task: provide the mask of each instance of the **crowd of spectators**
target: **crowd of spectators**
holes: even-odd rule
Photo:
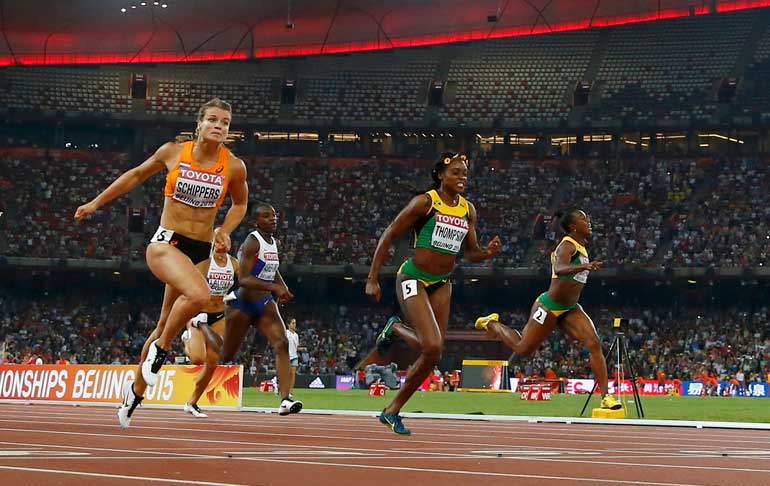
[[[480,157],[472,163],[466,197],[474,203],[478,213],[477,230],[482,243],[499,234],[505,245],[494,266],[547,268],[549,254],[558,238],[553,224],[546,224],[555,209],[575,206],[586,210],[593,220],[592,255],[604,260],[606,266],[725,266],[763,265],[767,258],[765,243],[770,236],[766,187],[769,169],[767,162],[753,158],[604,159],[572,160],[502,160]],[[160,220],[164,174],[155,175],[131,197],[125,196],[104,207],[84,224],[76,224],[72,218],[75,209],[135,163],[122,153],[90,151],[58,151],[44,155],[34,149],[25,157],[16,153],[0,155],[0,211],[6,212],[6,221],[14,220],[0,240],[0,255],[8,256],[142,260],[145,246]],[[249,176],[250,202],[269,201],[275,205],[280,217],[279,235],[282,263],[368,265],[382,231],[414,194],[429,187],[430,161],[413,159],[353,159],[245,157]],[[128,229],[127,208],[145,207],[144,234],[132,239]],[[392,250],[392,265],[408,253],[407,237]],[[238,245],[253,228],[248,219],[232,236]],[[23,169],[27,177],[15,177]]]
[[[78,151],[54,151],[46,155],[32,148],[28,154],[0,155],[0,211],[4,211],[6,221],[13,221],[5,232],[5,248],[0,250],[0,254],[16,256],[34,257],[114,259],[128,256],[129,247],[125,244],[128,234],[126,211],[127,203],[126,199],[119,200],[97,213],[87,225],[76,224],[73,217],[76,208],[87,201],[96,188],[104,187],[131,165],[122,154]]]
[[[664,261],[671,266],[730,267],[763,266],[768,260],[768,243],[770,239],[770,208],[765,188],[770,180],[770,168],[765,162],[750,158],[720,160],[718,168],[708,180],[708,191],[693,211],[677,214],[673,221],[673,236],[671,249],[664,255]]]
[[[637,160],[618,159],[614,161],[596,160],[573,164],[569,169],[560,207],[565,210],[572,206],[582,209],[591,217],[593,232],[591,243],[592,258],[604,260],[606,266],[649,266],[653,264],[657,252],[670,232],[667,223],[671,214],[687,214],[688,204],[697,188],[705,183],[706,167],[710,167],[711,160],[650,158]],[[536,261],[545,264],[555,243],[556,234],[552,232],[541,246]]]

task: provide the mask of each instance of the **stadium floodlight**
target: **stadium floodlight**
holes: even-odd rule
[[[127,11],[127,9],[126,8],[122,8],[119,10],[123,13],[126,13]]]
[[[168,6],[168,5],[164,3],[164,4],[161,5],[162,8],[167,8]]]

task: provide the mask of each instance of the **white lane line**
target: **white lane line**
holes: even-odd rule
[[[381,438],[354,436],[324,435],[297,434],[287,433],[254,431],[228,430],[209,428],[195,428],[140,426],[132,426],[132,429],[194,432],[203,432],[215,434],[227,434],[245,436],[258,436],[281,437],[293,439],[300,435],[305,439],[316,439],[358,442],[370,442],[403,443],[403,440],[396,438]],[[411,438],[410,443],[416,443],[450,445],[482,448],[491,447],[506,448],[512,444],[498,444],[486,442],[464,442],[450,441],[422,440]],[[33,422],[4,419],[0,419],[0,423],[5,422],[10,422],[16,425],[28,423],[35,425],[47,424],[59,426],[112,427],[108,425],[100,425],[89,422],[52,422],[38,420]],[[552,442],[595,445],[596,441],[585,439],[562,439],[556,438],[542,439],[531,437],[532,433],[528,435],[527,439]],[[477,437],[490,438],[485,436],[449,434],[436,434],[429,432],[423,432],[421,436],[428,437],[477,438]],[[619,443],[627,446],[627,440],[621,440],[611,441],[605,438],[602,443],[607,444]],[[659,446],[659,442],[637,442],[638,445]],[[710,441],[693,437],[686,442],[696,441],[701,443]],[[2,430],[22,430],[24,429],[3,428]],[[687,447],[691,444],[680,444],[679,447]],[[389,431],[384,435],[394,436]],[[730,441],[734,444],[742,441]],[[668,441],[668,446],[675,445]],[[585,438],[585,433],[579,435]],[[745,441],[754,444],[754,441]],[[635,435],[635,440],[639,439]]]
[[[160,440],[168,442],[200,442],[210,445],[214,443],[228,444],[242,445],[275,446],[275,444],[263,443],[254,443],[234,441],[223,441],[210,439],[177,438],[169,437],[147,436],[127,436],[123,435],[74,432],[28,429],[8,429],[0,428],[0,430],[7,430],[22,431],[60,435],[70,435],[121,438]],[[616,466],[673,469],[691,469],[717,471],[770,473],[770,469],[740,468],[731,467],[660,464],[603,461],[598,461],[592,458],[590,464],[614,465]],[[546,458],[542,457],[528,456],[527,461],[534,461],[586,464],[586,459],[575,460]],[[325,450],[377,451],[386,454],[390,453],[390,449],[377,449],[345,448],[324,446]],[[466,454],[436,454],[432,459],[449,459],[454,460],[468,458]],[[299,448],[318,447],[320,446],[309,446],[298,444],[284,444],[284,447]],[[410,460],[411,456],[399,457],[390,457],[394,460]],[[262,460],[257,458],[239,458],[243,460]],[[475,460],[484,456],[473,456]],[[197,456],[194,454],[183,454],[187,456]],[[211,457],[221,458],[223,456],[219,455]],[[198,453],[199,458],[206,456]],[[154,454],[164,454],[159,452]]]
[[[123,475],[103,473],[99,473],[41,468],[33,468],[13,466],[4,466],[0,465],[0,469],[39,473],[57,474],[83,476],[103,478],[131,480],[146,482],[155,482],[207,486],[252,486],[235,483],[230,483],[212,482],[188,480],[168,479],[156,477]]]
[[[583,444],[595,444],[590,440],[584,440],[586,433],[559,433],[557,438],[554,434],[528,430],[526,434],[528,439]],[[708,443],[724,444],[747,443],[755,446],[763,441],[755,439],[738,440],[734,439],[727,440],[711,439],[694,434],[687,437],[675,438],[683,444],[672,443],[671,439],[667,440],[669,446],[688,447],[689,443],[695,442],[699,444]],[[256,424],[250,423],[244,424],[242,420],[237,426],[241,428],[254,429],[269,429],[278,427],[282,429],[313,430],[329,431],[329,427],[319,427],[316,422],[314,427],[293,425],[284,423],[268,424]],[[449,433],[445,434],[428,431],[421,436],[440,437],[490,439],[489,435]],[[196,430],[222,433],[243,434],[265,434],[257,430],[240,430],[208,429],[197,428],[193,429],[181,429],[177,430]],[[636,442],[640,445],[659,446],[660,436],[634,433],[635,439],[652,439],[656,442]],[[51,422],[36,421],[30,422],[26,416],[18,419],[0,419],[0,422],[21,423],[45,423],[59,425],[64,425],[61,421]],[[387,441],[394,439],[348,436],[335,438],[356,441],[362,440]],[[382,427],[367,427],[366,430],[382,435],[392,435]],[[174,422],[182,422],[186,424],[190,422],[200,423],[200,421],[171,417]],[[73,422],[66,422],[72,425],[86,425],[99,426],[93,422],[93,417],[88,424]],[[605,439],[606,444],[626,444],[626,441],[618,440],[614,441]],[[146,421],[168,423],[169,421],[150,417]],[[323,435],[302,435],[306,437],[323,439],[330,437]],[[106,418],[102,420],[105,426],[112,425],[115,420]],[[270,433],[276,436],[292,437],[297,434],[290,434]],[[485,446],[487,443],[468,443],[473,446]],[[150,430],[153,426],[136,426]],[[218,424],[207,421],[207,425],[214,426]],[[447,444],[458,444],[455,442],[443,442]],[[497,440],[504,437],[493,437]],[[357,433],[365,431],[357,429]],[[578,437],[573,439],[565,437]],[[476,433],[480,431],[473,429]]]
[[[582,478],[567,476],[555,476],[509,473],[501,473],[482,471],[472,471],[453,469],[436,469],[413,467],[381,466],[334,463],[328,463],[314,462],[302,460],[285,460],[254,458],[244,458],[244,460],[264,462],[274,462],[292,464],[301,464],[351,468],[372,469],[398,471],[419,472],[433,473],[454,475],[500,477],[552,480],[567,481],[571,483],[580,482],[587,482],[595,484],[600,483],[607,483],[615,485],[621,484],[649,486],[707,486],[702,484],[682,483],[673,483],[651,482],[635,480],[601,479],[603,478]]]
[[[542,424],[517,424],[514,429],[509,423],[474,422],[469,424],[457,424],[457,421],[443,421],[442,428],[453,428],[475,432],[490,432],[486,435],[452,433],[444,434],[429,432],[430,436],[447,437],[489,438],[490,435],[509,435],[508,430],[526,430],[527,435],[534,439],[541,437],[545,440],[572,442],[591,442],[554,437],[553,434],[562,437],[584,437],[586,433],[580,433],[576,427],[582,425],[596,429],[596,425],[586,424],[575,424],[559,427]],[[613,426],[613,430],[634,428],[634,436],[639,439],[652,439],[659,440],[663,437],[685,441],[701,443],[705,442],[714,443],[727,442],[749,443],[753,445],[764,443],[770,444],[770,440],[764,437],[753,437],[749,435],[710,434],[702,437],[706,432],[698,431],[698,436],[677,434],[662,430],[657,430],[654,435],[639,433],[640,427],[620,426]],[[270,417],[272,424],[245,424],[251,428],[268,428],[279,427],[283,429],[316,430],[328,430],[328,427],[319,427],[319,422],[333,422],[337,426],[340,422],[370,425],[371,419],[363,416],[360,420],[350,420],[352,417],[323,415],[313,415],[293,417],[294,425],[278,422],[278,418],[265,415],[259,419]],[[152,409],[153,417],[143,417],[143,420],[154,422],[167,422],[171,420],[184,423],[200,423],[199,419],[185,418],[174,412],[160,409]],[[205,420],[208,425],[228,424],[244,426],[243,420],[219,420]],[[70,413],[66,415],[77,417],[94,419],[85,410],[84,413]],[[366,430],[381,434],[389,434],[378,427],[366,427]],[[43,411],[35,412],[23,412],[21,418],[29,418],[29,413],[47,414]],[[62,414],[57,412],[50,412],[49,416],[61,418]],[[105,424],[115,422],[104,417]],[[495,430],[480,430],[494,426]],[[244,412],[218,412],[233,414]],[[157,415],[162,415],[168,418],[158,418]],[[645,443],[652,446],[656,443]],[[536,426],[538,430],[531,430]]]

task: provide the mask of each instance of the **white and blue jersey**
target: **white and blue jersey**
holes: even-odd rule
[[[277,246],[275,239],[271,237],[271,243],[267,242],[257,230],[249,234],[256,238],[259,243],[259,250],[254,258],[251,270],[251,274],[258,279],[269,282],[273,282],[279,267],[279,258]]]
[[[275,239],[271,237],[272,242],[268,243],[257,231],[253,231],[250,235],[256,238],[259,243],[259,250],[253,259],[251,270],[251,275],[265,282],[274,282],[276,274],[279,268],[279,261],[277,245]],[[269,293],[255,301],[248,301],[243,299],[240,295],[239,290],[235,290],[225,299],[228,306],[238,309],[253,318],[259,317],[268,303],[273,300],[272,294]],[[240,260],[242,248],[238,251],[238,257]]]

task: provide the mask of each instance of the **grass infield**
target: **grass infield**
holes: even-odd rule
[[[416,392],[404,408],[403,412],[448,413],[522,416],[549,416],[578,417],[586,395],[552,394],[551,401],[521,401],[518,393],[431,392]],[[692,397],[642,396],[642,403],[646,419],[718,421],[735,422],[770,422],[770,399],[765,398],[725,397]],[[388,391],[385,397],[369,397],[366,390],[352,390],[346,391],[330,390],[298,389],[293,392],[296,399],[302,400],[307,409],[380,411],[395,395],[396,391]],[[244,392],[243,407],[277,407],[278,399],[273,392],[261,392],[254,388],[245,388]],[[599,407],[599,396],[594,395],[586,411],[585,417],[590,417],[592,407]],[[627,403],[628,418],[636,418],[634,403]]]

